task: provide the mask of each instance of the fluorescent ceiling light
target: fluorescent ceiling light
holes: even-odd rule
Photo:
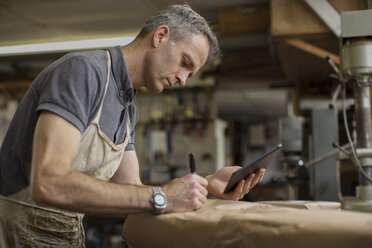
[[[68,51],[79,50],[96,49],[112,47],[117,46],[117,45],[122,46],[130,43],[136,37],[122,37],[120,38],[109,38],[90,40],[66,41],[62,42],[58,42],[44,43],[23,45],[9,46],[0,47],[0,56],[8,56],[21,55],[36,54],[56,52],[66,52]]]

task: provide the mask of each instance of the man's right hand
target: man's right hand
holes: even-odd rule
[[[164,186],[162,188],[167,197],[168,201],[167,207],[164,212],[179,212],[196,210],[201,208],[207,200],[208,192],[206,188],[208,184],[208,181],[202,177],[194,174],[189,174],[183,177],[175,179],[170,182]]]

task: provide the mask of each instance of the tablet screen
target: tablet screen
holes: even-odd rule
[[[233,173],[225,189],[224,193],[227,193],[234,189],[239,182],[243,179],[249,176],[251,173],[256,171],[261,168],[267,168],[273,159],[277,154],[282,145],[280,144],[266,152],[242,167]]]

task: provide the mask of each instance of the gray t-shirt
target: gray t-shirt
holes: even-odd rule
[[[29,185],[30,180],[32,145],[35,126],[39,115],[41,111],[50,111],[62,117],[77,127],[82,134],[93,120],[97,113],[101,102],[102,102],[107,75],[107,56],[105,50],[78,52],[67,54],[44,69],[36,78],[22,100],[13,118],[3,142],[0,152],[0,194],[5,196],[15,193]],[[136,94],[129,77],[122,52],[120,46],[109,49],[112,61],[109,84],[105,98],[101,117],[99,122],[101,130],[116,144],[123,143],[126,134],[127,111],[129,114],[131,125],[131,141],[124,150],[134,150],[134,129],[138,119],[138,112],[133,100]]]

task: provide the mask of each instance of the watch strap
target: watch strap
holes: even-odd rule
[[[153,189],[154,195],[158,193],[162,193],[162,191],[161,187],[153,187]]]

